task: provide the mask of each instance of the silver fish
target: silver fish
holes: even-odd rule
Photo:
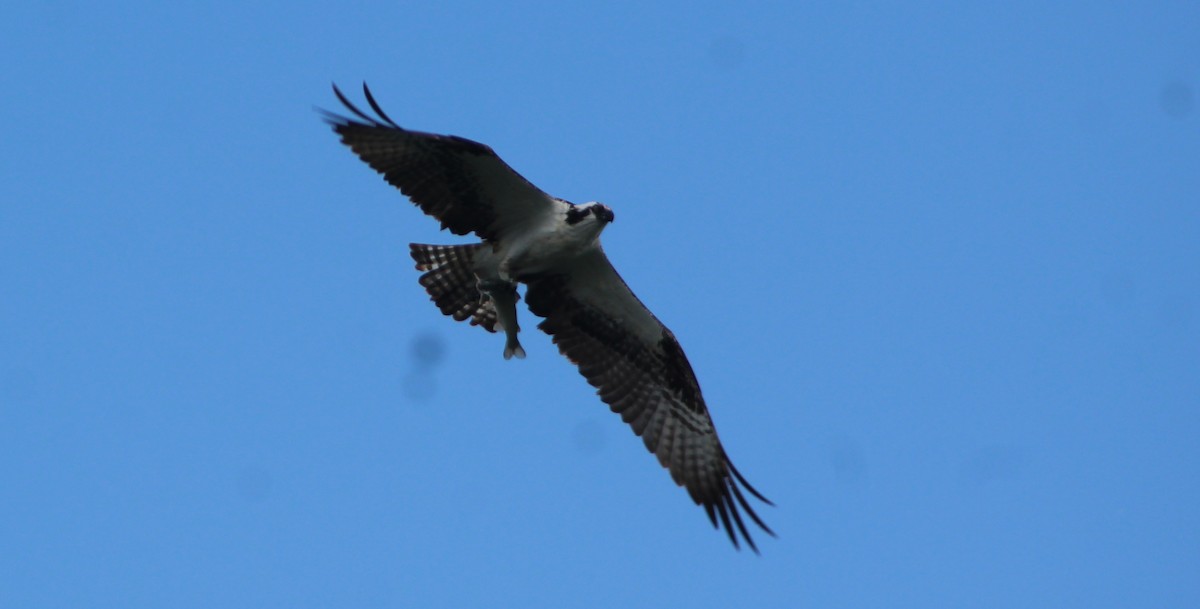
[[[518,334],[520,330],[517,320],[516,304],[520,297],[516,288],[516,283],[497,278],[486,280],[480,279],[477,283],[478,288],[484,296],[492,301],[497,317],[497,325],[502,328],[506,336],[506,342],[503,354],[504,359],[508,360],[515,356],[519,359],[523,359],[527,356],[525,351],[518,341]]]

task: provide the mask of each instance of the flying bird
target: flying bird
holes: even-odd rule
[[[769,505],[774,505],[750,485],[732,463],[719,440],[694,373],[675,336],[636,297],[607,259],[598,237],[615,218],[612,209],[598,202],[575,204],[547,194],[513,170],[488,146],[462,137],[416,132],[401,127],[387,116],[364,83],[363,92],[374,116],[359,109],[334,85],[334,93],[353,118],[321,110],[327,122],[354,153],[454,235],[476,234],[481,243],[461,245],[409,245],[422,285],[443,314],[505,335],[504,358],[524,358],[517,318],[518,284],[524,284],[526,303],[533,314],[545,319],[538,325],[595,389],[602,401],[622,417],[696,504],[701,505],[715,528],[723,528],[736,548],[740,538],[758,553],[741,513],[768,534],[775,535],[754,511],[742,490]]]

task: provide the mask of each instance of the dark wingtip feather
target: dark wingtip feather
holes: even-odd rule
[[[366,100],[377,116],[372,116],[359,108],[345,95],[335,83],[331,83],[334,94],[344,107],[355,116],[363,122],[357,123],[346,117],[323,109],[317,109],[323,116],[326,121],[338,128],[354,124],[360,125],[364,124],[371,127],[382,127],[400,129],[399,125],[392,120],[382,109],[376,100],[365,82],[363,88]]]
[[[733,496],[754,522],[764,531],[773,537],[777,537],[773,530],[764,523],[749,504],[737,486],[731,482],[730,486],[733,492]]]
[[[742,516],[743,511],[763,531],[772,537],[777,537],[776,533],[760,518],[742,492],[742,486],[758,499],[769,505],[774,505],[747,483],[745,479],[730,462],[727,456],[723,455],[727,468],[719,491],[700,500],[715,528],[724,528],[735,548],[740,549],[739,536],[756,555],[761,554]]]
[[[712,503],[704,503],[703,506],[712,525],[714,529],[719,528],[716,518],[715,512]]]
[[[728,537],[736,549],[740,549],[740,545],[731,523],[727,508],[724,501],[718,501],[715,505],[718,514]]]
[[[340,115],[319,106],[313,106],[313,110],[318,113],[323,121],[335,127],[345,123],[346,119]]]
[[[724,502],[729,504],[729,510],[732,514],[733,520],[737,526],[739,531],[749,547],[757,554],[760,554],[745,525],[736,505],[728,497],[724,497]],[[735,487],[733,490],[734,496],[740,498],[740,492]],[[744,502],[742,504],[753,517],[753,513]],[[734,485],[733,481],[729,481],[730,486]]]
[[[379,122],[362,111],[349,100],[340,90],[335,83],[332,86],[334,92],[339,101],[352,113],[371,125],[378,125]]]
[[[384,111],[376,101],[365,81],[363,83],[363,89],[365,97],[371,107],[376,113],[387,125],[394,127],[399,128],[398,124],[393,121]]]
[[[753,487],[740,473],[726,454],[725,459],[726,465],[740,483],[754,496],[761,501],[771,506],[775,505],[773,502],[766,498]]]

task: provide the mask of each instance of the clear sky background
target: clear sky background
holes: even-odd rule
[[[1200,607],[1200,7],[1195,3],[590,3],[160,3],[19,2],[0,9],[3,135],[0,139],[0,607],[84,607]],[[734,550],[523,313],[527,361],[502,361],[502,339],[441,316],[417,283],[407,243],[457,243],[339,144],[313,107],[336,109],[331,80],[358,98],[363,79],[401,125],[485,141],[543,190],[577,202],[600,199],[617,212],[604,247],[631,287],[676,333],[696,369],[726,446],[745,476],[778,505],[759,510],[780,538],[758,537],[763,556]]]

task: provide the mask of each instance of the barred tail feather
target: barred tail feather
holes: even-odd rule
[[[425,272],[418,280],[444,315],[450,316],[457,321],[470,320],[471,325],[478,325],[491,332],[497,332],[497,315],[490,299],[485,299],[477,287],[477,281],[473,271],[472,263],[475,255],[485,244],[447,246],[418,244],[410,244],[410,252],[418,270]]]

